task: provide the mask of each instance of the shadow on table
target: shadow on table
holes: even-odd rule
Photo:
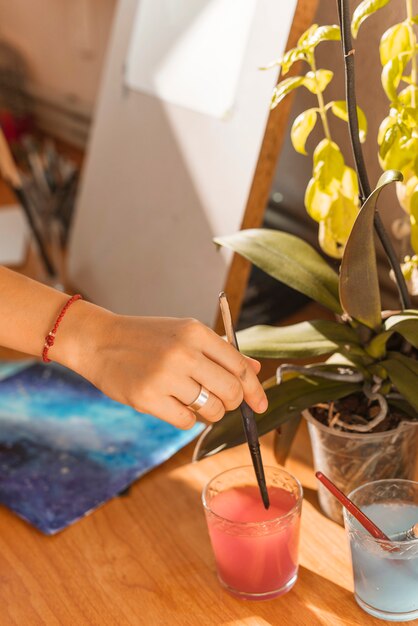
[[[311,504],[317,511],[323,515],[323,512],[320,507],[319,503],[318,494],[317,490],[311,488],[304,485],[303,486],[303,494],[304,500],[305,500]]]

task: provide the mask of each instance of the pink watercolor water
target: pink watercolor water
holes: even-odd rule
[[[294,508],[297,502],[295,495],[279,487],[269,487],[270,507],[266,511],[261,500],[258,488],[254,486],[244,486],[229,489],[214,496],[210,502],[210,509],[215,515],[207,512],[208,528],[221,582],[231,590],[244,595],[262,594],[266,597],[274,597],[286,592],[295,583],[297,572],[300,511],[295,511],[279,524],[272,521],[285,515]],[[259,526],[241,524],[235,522],[259,522]]]

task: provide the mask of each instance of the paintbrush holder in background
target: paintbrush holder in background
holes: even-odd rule
[[[25,206],[25,211],[28,222],[32,222],[29,249],[29,264],[33,270],[33,277],[56,288],[64,290],[66,285],[65,256],[65,249],[74,206],[79,176],[79,169],[73,160],[58,152],[52,139],[38,140],[31,136],[26,135],[12,148],[20,172],[21,186],[19,201]]]

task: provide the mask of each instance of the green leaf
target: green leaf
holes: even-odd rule
[[[271,108],[273,109],[290,93],[295,89],[304,83],[304,77],[300,76],[296,76],[285,79],[278,83],[273,92],[271,104]]]
[[[363,0],[356,8],[353,14],[351,26],[352,34],[354,38],[356,38],[360,27],[363,22],[371,15],[381,8],[388,4],[389,0]]]
[[[311,93],[316,94],[322,93],[326,88],[332,79],[333,77],[333,72],[329,70],[319,69],[319,70],[307,72],[303,80],[303,84]]]
[[[352,354],[350,350],[350,354],[344,353],[344,354],[336,352],[326,359],[325,363],[333,366],[337,365],[350,367],[356,369],[362,373],[365,379],[371,378],[371,373],[366,367],[374,361],[364,353],[364,357],[363,355]]]
[[[302,239],[284,232],[268,229],[247,229],[231,235],[214,239],[215,243],[231,249],[240,254],[271,276],[322,304],[334,312],[341,312],[338,296],[338,279],[337,275],[314,249]]]
[[[314,49],[318,44],[324,41],[335,40],[340,40],[341,36],[340,27],[337,25],[325,25],[316,29],[304,40],[303,45],[304,48]]]
[[[376,188],[367,199],[360,211],[354,224],[345,248],[340,270],[340,298],[343,309],[352,318],[373,329],[378,329],[381,323],[381,305],[374,240],[374,218],[377,200],[381,191],[387,184],[403,179],[400,172],[389,170],[380,177]]]
[[[393,315],[386,320],[383,325],[384,333],[386,340],[395,332],[401,334],[410,344],[416,348],[418,348],[418,312],[410,314],[404,312],[401,314]]]
[[[306,155],[305,145],[309,135],[315,126],[317,118],[317,111],[315,108],[311,108],[298,115],[293,124],[291,130],[291,140],[294,148],[298,153]]]
[[[263,415],[255,414],[259,436],[271,431],[290,419],[298,418],[302,410],[306,409],[319,402],[332,401],[361,390],[362,385],[346,382],[329,381],[325,379],[309,380],[295,378],[270,388],[266,392],[269,402],[269,407]],[[194,454],[194,460],[199,460],[205,457],[219,452],[224,449],[233,447],[245,442],[245,438],[240,411],[238,410],[227,413],[223,419],[209,426],[204,432],[198,441]]]
[[[347,104],[345,100],[333,102],[331,109],[334,115],[339,118],[348,123],[348,117]],[[359,137],[362,144],[366,140],[367,130],[367,120],[365,115],[361,108],[357,105],[357,114],[359,129]]]
[[[393,407],[401,411],[410,417],[414,420],[418,420],[418,412],[405,400],[400,398],[396,398],[386,397],[387,400],[390,407]]]
[[[393,26],[386,31],[381,38],[379,50],[380,50],[380,58],[382,66],[386,65],[390,60],[405,52],[409,51],[411,47],[410,32],[408,27],[404,22]]]
[[[386,370],[392,382],[398,390],[411,405],[416,410],[418,410],[418,362],[399,353],[389,353],[390,357],[386,360],[381,362],[382,367]]]
[[[345,168],[344,160],[338,145],[332,141],[327,139],[323,139],[316,148],[313,155],[314,177],[318,182],[321,190],[330,193],[329,185],[334,181],[341,181],[343,177]]]
[[[292,325],[279,327],[263,325],[254,326],[238,333],[238,341],[241,351],[248,355],[263,358],[300,358],[328,354],[349,344],[358,344],[359,340],[355,331],[347,325],[328,320],[318,320],[316,321],[306,321]]]

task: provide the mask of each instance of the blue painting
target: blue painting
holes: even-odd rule
[[[196,437],[205,427],[199,423],[192,430],[182,431],[152,416],[139,413],[108,398],[88,382],[66,369],[54,364],[46,365],[35,362],[0,365],[0,502],[46,534],[54,534],[81,518],[126,489],[131,483],[148,471],[166,460]]]

